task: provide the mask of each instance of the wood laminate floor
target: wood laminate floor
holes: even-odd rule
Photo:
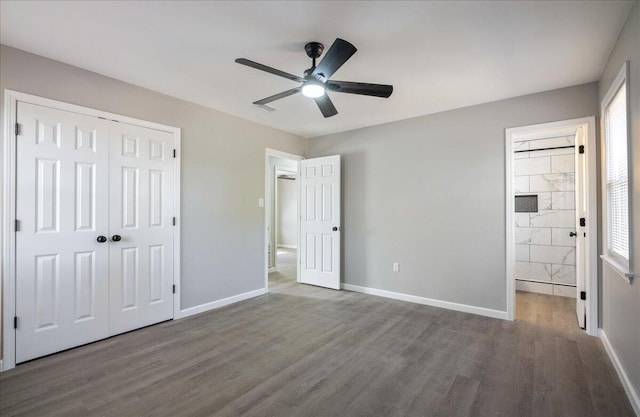
[[[315,416],[503,416],[507,417],[548,416],[633,416],[633,412],[617,376],[599,340],[576,330],[568,332],[564,325],[548,325],[562,315],[521,308],[522,320],[510,322],[344,291],[327,290],[295,283],[295,270],[283,264],[270,276],[270,294],[188,318],[164,323],[19,365],[16,369],[0,374],[0,416]]]

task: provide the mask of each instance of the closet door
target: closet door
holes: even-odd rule
[[[17,118],[21,131],[17,138],[16,209],[19,229],[16,233],[16,313],[18,320],[16,335],[16,362],[21,362],[100,339],[108,336],[109,289],[108,276],[108,242],[98,237],[108,235],[108,194],[109,150],[108,122],[102,119],[25,103],[17,103]]]
[[[170,133],[117,122],[110,122],[111,147],[110,170],[110,324],[111,334],[116,334],[173,318],[173,224],[174,162],[173,158],[174,136]]]

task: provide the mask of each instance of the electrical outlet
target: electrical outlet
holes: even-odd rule
[[[264,206],[264,198],[259,198],[258,201],[258,206],[259,208],[263,208]]]
[[[393,271],[395,272],[399,272],[399,263],[395,262],[394,264],[393,262]]]

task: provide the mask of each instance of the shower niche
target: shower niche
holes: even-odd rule
[[[538,198],[537,193],[533,195],[515,195],[515,213],[538,213]]]

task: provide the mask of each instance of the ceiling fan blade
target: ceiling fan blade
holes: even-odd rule
[[[282,92],[255,102],[252,103],[255,105],[263,105],[292,95],[301,91],[301,87],[296,87],[296,88]]]
[[[364,95],[387,98],[393,93],[393,86],[391,85],[374,84],[343,81],[329,81],[325,84],[330,91],[335,92],[355,94]]]
[[[303,78],[284,72],[262,64],[243,58],[238,58],[234,62],[244,65],[260,70],[282,77],[301,83],[305,81]]]
[[[342,39],[337,38],[327,52],[324,57],[314,70],[312,74],[319,77],[322,82],[326,81],[358,50],[352,44]]]
[[[338,112],[330,99],[326,93],[322,96],[314,99],[320,110],[325,118],[327,118],[338,114]]]

